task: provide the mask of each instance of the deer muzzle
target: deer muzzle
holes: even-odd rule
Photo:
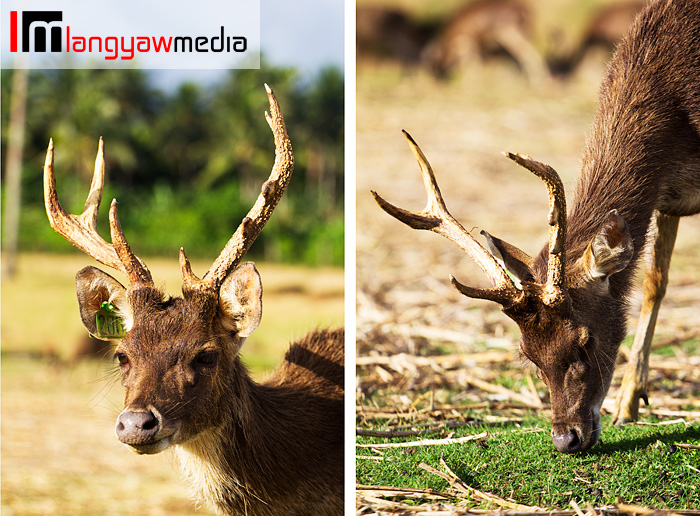
[[[162,416],[155,408],[140,410],[125,410],[119,415],[115,429],[116,436],[120,441],[133,449],[137,454],[152,454],[159,453],[175,443],[179,429],[179,424],[164,424]]]
[[[552,429],[552,441],[555,447],[559,452],[566,453],[574,453],[584,451],[592,447],[598,442],[601,432],[601,426],[599,408],[591,410],[590,417],[582,421],[569,425],[558,423],[554,423]]]

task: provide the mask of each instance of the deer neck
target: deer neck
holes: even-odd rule
[[[301,409],[293,391],[281,388],[270,388],[255,382],[249,375],[244,365],[236,358],[233,372],[229,375],[230,381],[221,398],[229,403],[224,409],[221,424],[208,429],[176,448],[182,472],[198,499],[204,499],[227,514],[267,514],[275,509],[266,502],[273,498],[268,489],[279,489],[289,481],[284,475],[285,468],[280,464],[294,464],[294,447],[298,447],[299,435],[292,435],[291,429],[299,427],[292,419],[300,414],[289,407]]]
[[[682,121],[673,119],[671,108],[662,104],[658,94],[646,87],[647,81],[641,76],[633,80],[625,73],[622,81],[619,71],[603,83],[598,113],[585,147],[576,192],[570,213],[567,240],[568,259],[570,264],[579,259],[611,210],[616,209],[625,220],[634,245],[634,254],[629,267],[610,277],[611,294],[619,298],[626,296],[630,288],[636,262],[643,252],[650,223],[655,209],[659,209],[664,190],[673,171],[668,165],[674,161],[672,155],[680,144],[672,139],[682,131]]]
[[[610,209],[617,209],[624,218],[634,243],[634,256],[630,267],[610,278],[611,284],[620,287],[621,295],[627,292],[636,261],[643,251],[650,222],[655,210],[674,216],[691,215],[700,211],[700,193],[698,155],[700,144],[700,125],[694,113],[697,109],[697,91],[691,79],[697,72],[697,64],[689,57],[692,53],[669,51],[677,34],[698,31],[698,26],[682,31],[681,20],[693,20],[688,14],[693,8],[681,2],[673,4],[668,2],[634,25],[631,35],[620,43],[602,84],[598,112],[584,151],[576,195],[569,218],[570,259],[574,260],[581,256],[590,238]],[[663,25],[657,19],[669,9],[686,11],[685,16],[668,16]]]
[[[611,210],[617,210],[624,219],[633,242],[634,254],[628,267],[610,277],[611,292],[618,292],[614,297],[624,297],[630,288],[635,265],[644,248],[647,233],[656,205],[656,193],[659,183],[652,166],[639,160],[625,163],[609,160],[604,156],[597,156],[585,161],[577,192],[569,217],[569,225],[567,237],[567,260],[571,265],[580,260],[588,245],[595,236]]]

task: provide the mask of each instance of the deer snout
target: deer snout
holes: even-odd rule
[[[115,429],[116,435],[121,442],[128,445],[136,452],[142,454],[153,454],[164,450],[172,444],[172,438],[174,431],[169,432],[162,427],[160,415],[151,410],[125,410],[119,415]]]
[[[554,424],[552,432],[552,440],[555,447],[559,452],[568,453],[572,453],[584,451],[592,447],[599,441],[602,428],[599,413],[600,407],[596,406],[591,412],[589,417],[581,423],[577,423],[571,426]]]
[[[147,411],[124,411],[119,415],[116,427],[116,434],[120,441],[126,444],[133,445],[137,445],[147,443],[153,441],[159,429],[159,422],[155,415],[149,410]]]
[[[570,430],[560,434],[553,434],[552,439],[554,446],[559,452],[566,453],[573,453],[579,451],[581,448],[582,442],[575,430]]]

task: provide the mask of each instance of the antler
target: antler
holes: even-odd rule
[[[126,274],[132,286],[153,286],[153,281],[150,273],[144,262],[134,255],[124,236],[118,216],[116,199],[112,201],[109,213],[110,229],[112,244],[108,243],[97,234],[96,226],[104,185],[104,174],[105,168],[103,139],[100,137],[91,186],[82,215],[69,214],[63,208],[58,200],[54,170],[54,151],[52,138],[49,143],[44,168],[44,191],[46,212],[51,226],[54,230],[91,257],[104,264]]]
[[[556,171],[548,165],[538,162],[520,154],[506,153],[507,157],[530,171],[540,178],[547,187],[550,207],[548,221],[550,227],[549,236],[549,252],[547,274],[547,280],[543,290],[543,300],[546,304],[553,305],[563,300],[566,295],[565,272],[565,244],[567,224],[567,217],[565,193],[562,181]]]
[[[375,192],[371,192],[379,206],[391,216],[413,228],[431,230],[449,239],[465,251],[490,279],[494,287],[489,289],[482,289],[465,286],[451,276],[451,282],[460,292],[469,297],[495,301],[505,306],[518,302],[522,297],[523,293],[514,283],[500,264],[447,210],[430,164],[417,144],[407,132],[403,131],[420,166],[428,199],[426,207],[423,211],[416,213],[399,208],[387,202]]]
[[[507,153],[506,156],[532,172],[543,180],[548,190],[550,206],[549,220],[550,230],[547,282],[543,285],[528,282],[529,288],[518,288],[499,261],[468,233],[462,225],[453,218],[446,208],[431,167],[421,150],[407,132],[403,131],[420,166],[428,198],[427,206],[422,212],[416,213],[407,211],[390,204],[373,191],[371,192],[379,206],[390,215],[415,229],[427,229],[442,235],[458,245],[473,259],[490,279],[494,286],[490,289],[481,289],[465,286],[451,276],[451,283],[463,294],[472,298],[486,299],[497,302],[506,308],[519,304],[527,296],[537,295],[546,305],[556,305],[566,299],[565,270],[566,205],[563,185],[556,171],[547,165],[517,154]],[[525,263],[524,257],[530,258],[514,246],[497,239],[482,231],[492,245],[496,240],[502,249],[512,256],[520,257],[519,261]]]
[[[293,156],[291,143],[288,137],[284,120],[274,94],[267,84],[265,84],[271,111],[264,114],[273,133],[275,142],[275,161],[269,179],[263,184],[261,193],[253,206],[211,267],[201,279],[195,276],[183,249],[180,250],[180,266],[183,279],[183,290],[218,289],[229,272],[235,268],[262,230],[282,196],[290,180],[293,169]]]

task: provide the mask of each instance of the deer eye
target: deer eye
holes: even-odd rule
[[[120,366],[125,366],[129,364],[129,360],[126,354],[122,352],[116,352],[114,356],[114,359],[118,361]]]
[[[199,352],[195,357],[193,364],[194,365],[205,367],[210,367],[214,366],[217,362],[218,358],[218,352],[211,350],[205,350]]]

